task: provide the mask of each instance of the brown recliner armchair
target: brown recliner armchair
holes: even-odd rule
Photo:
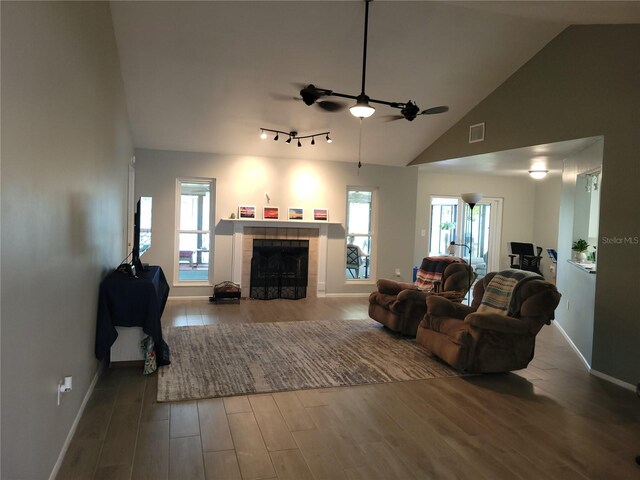
[[[380,278],[377,282],[377,290],[369,295],[369,316],[393,331],[412,337],[416,335],[417,327],[427,311],[426,298],[431,295],[438,295],[450,299],[454,302],[461,302],[468,291],[471,267],[460,258],[454,257],[441,261],[446,262],[439,266],[441,273],[441,280],[432,283],[420,281],[420,274],[415,284]],[[428,257],[423,260],[420,272],[424,272],[423,268],[429,264],[433,266],[434,257]],[[471,282],[476,276],[471,269]]]
[[[476,373],[486,373],[505,372],[525,368],[534,356],[535,336],[545,324],[550,324],[561,296],[554,285],[539,277],[526,281],[518,290],[519,310],[511,315],[488,312],[477,312],[485,293],[486,288],[497,272],[492,272],[483,277],[475,286],[473,292],[474,298],[471,306],[453,303],[444,298],[430,297],[426,299],[427,313],[417,329],[416,341],[453,367],[463,372]]]

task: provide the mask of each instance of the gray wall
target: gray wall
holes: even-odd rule
[[[2,160],[1,199],[2,203],[1,292],[2,346],[2,479],[46,479],[50,475],[98,366],[93,354],[99,282],[108,268],[115,267],[126,253],[126,196],[128,163],[133,153],[108,2],[62,2],[16,3],[2,2]],[[73,390],[63,396],[60,407],[56,405],[58,380],[65,375],[73,375]]]
[[[307,213],[314,207],[325,207],[329,209],[329,221],[342,223],[329,226],[328,260],[326,294],[347,294],[368,293],[374,288],[376,277],[394,278],[395,268],[400,268],[402,280],[411,280],[415,229],[416,169],[364,164],[359,173],[354,163],[338,162],[300,161],[258,157],[148,150],[136,150],[136,196],[153,196],[153,244],[144,257],[144,262],[161,265],[169,281],[173,281],[174,271],[176,179],[182,177],[215,178],[215,231],[213,284],[231,279],[232,230],[229,222],[221,222],[221,218],[228,218],[241,204],[256,205],[261,219],[261,208],[266,205],[265,192],[270,193],[270,205],[280,207],[281,212],[292,206],[304,207]],[[349,283],[345,282],[345,242],[346,196],[347,186],[378,187],[378,207],[377,270],[369,282]],[[173,286],[170,296],[211,296],[211,287]]]
[[[533,243],[543,248],[541,264],[541,271],[547,280],[553,280],[553,274],[550,268],[552,264],[546,251],[547,248],[552,248],[558,251],[558,235],[560,203],[560,195],[562,184],[562,179],[560,174],[552,174],[540,180],[534,180],[535,189],[534,193],[535,197],[535,206],[533,220]]]
[[[557,286],[563,295],[556,313],[556,320],[571,339],[589,365],[593,365],[593,352],[595,301],[596,283],[601,281],[600,274],[591,274],[567,262],[573,257],[571,247],[574,241],[581,237],[586,239],[586,235],[581,235],[574,231],[574,223],[580,209],[585,209],[576,200],[577,194],[583,194],[585,190],[576,186],[577,176],[600,167],[602,163],[603,141],[599,140],[564,160],[559,217],[558,246]],[[588,204],[586,198],[583,203]]]
[[[635,312],[640,311],[640,287],[637,281],[637,273],[640,269],[640,245],[632,242],[614,243],[603,239],[636,237],[640,235],[640,216],[634,206],[640,203],[640,190],[637,185],[640,174],[638,125],[640,108],[640,63],[637,58],[640,47],[640,25],[571,26],[564,31],[416,159],[416,164],[553,142],[602,135],[604,139],[603,170],[606,176],[601,190],[600,241],[598,248],[598,282],[595,299],[595,315],[592,368],[633,385],[640,380],[640,363],[637,358],[640,341],[640,325]],[[468,126],[486,121],[486,136],[484,142],[468,144]]]

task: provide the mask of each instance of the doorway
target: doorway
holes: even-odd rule
[[[479,279],[489,272],[499,270],[500,235],[502,224],[502,198],[484,198],[475,206],[470,216],[469,207],[460,197],[452,196],[431,196],[430,221],[430,232],[429,255],[454,255],[464,259],[471,264]]]

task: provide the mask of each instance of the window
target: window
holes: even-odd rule
[[[457,227],[457,220],[458,198],[447,198],[433,197],[431,203],[430,249],[430,255],[445,255],[451,242],[462,243],[456,240]]]
[[[361,188],[349,187],[347,194],[347,217],[346,240],[346,262],[345,279],[369,279],[372,275],[372,259],[374,232],[374,190]]]
[[[209,282],[209,277],[211,233],[210,229],[212,181],[206,180],[179,180],[177,251],[176,249],[177,266],[176,270],[178,282]]]

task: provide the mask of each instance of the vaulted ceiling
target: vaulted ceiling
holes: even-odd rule
[[[411,2],[375,0],[370,5],[366,92],[370,97],[398,102],[415,101],[421,109],[448,104],[450,111],[440,115],[419,116],[414,122],[388,119],[399,111],[379,104],[374,116],[361,122],[346,110],[330,113],[296,99],[302,86],[313,82],[316,86],[354,95],[360,94],[364,14],[363,1],[205,2],[111,2],[111,6],[128,109],[136,148],[144,148],[351,162],[405,166],[571,23],[640,23],[640,2]],[[331,130],[332,145],[316,138],[316,146],[304,141],[301,148],[257,136],[260,128],[298,132],[303,135]]]

